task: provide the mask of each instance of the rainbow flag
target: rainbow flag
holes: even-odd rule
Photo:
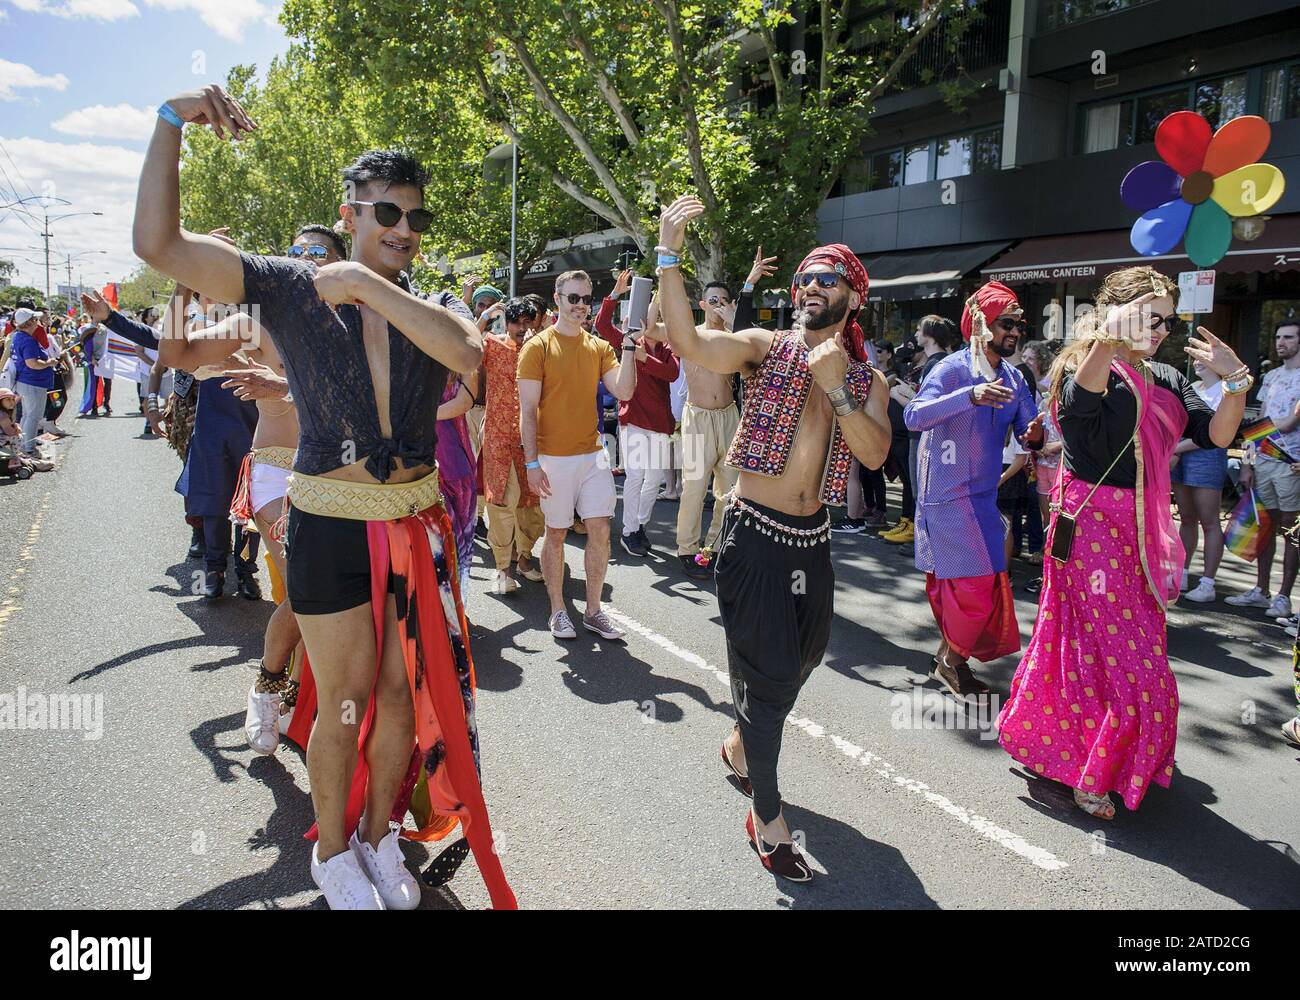
[[[1290,464],[1297,462],[1291,455],[1277,444],[1272,438],[1268,437],[1260,440],[1256,444],[1257,454]]]
[[[1271,529],[1271,521],[1266,511],[1258,503],[1254,490],[1250,489],[1238,502],[1228,519],[1224,530],[1226,547],[1241,558],[1251,562],[1257,558],[1261,535]]]
[[[1278,432],[1278,428],[1271,419],[1266,417],[1242,428],[1242,436],[1246,441],[1257,442]]]

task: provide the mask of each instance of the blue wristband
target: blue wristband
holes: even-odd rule
[[[184,122],[176,112],[172,108],[169,103],[164,102],[157,110],[158,116],[179,130],[183,129]]]
[[[525,469],[528,470],[540,469],[540,462],[536,460],[526,463]]]
[[[662,268],[675,266],[681,263],[681,257],[660,253],[657,259],[657,266]]]

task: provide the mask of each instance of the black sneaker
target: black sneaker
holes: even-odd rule
[[[862,533],[865,529],[865,523],[864,519],[846,517],[836,524],[830,529],[832,533],[841,534],[857,534]]]
[[[654,547],[649,540],[645,532],[644,527],[638,529],[637,535],[640,542],[644,549],[648,552],[654,551]]]
[[[205,600],[218,600],[224,596],[225,573],[212,571],[206,573],[205,583],[202,595]]]
[[[631,534],[621,534],[620,539],[621,547],[630,554],[640,557],[643,557],[648,553],[641,541],[639,532]]]
[[[1038,577],[1024,585],[1024,590],[1028,593],[1035,595],[1039,594],[1041,592],[1043,584],[1043,577]]]

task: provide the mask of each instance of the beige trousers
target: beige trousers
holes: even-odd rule
[[[512,462],[509,472],[504,505],[487,504],[488,537],[497,570],[504,569],[510,566],[514,554],[531,557],[534,544],[544,532],[544,518],[539,506],[517,507],[521,492],[517,473]]]
[[[739,423],[739,413],[735,404],[719,409],[704,409],[686,403],[683,408],[681,426],[683,468],[681,497],[679,503],[676,538],[678,555],[693,555],[699,551],[704,500],[711,479],[715,500],[722,501],[730,492],[738,477],[738,470],[725,465],[725,457]],[[706,546],[712,548],[716,543],[726,505],[720,502],[715,504],[705,541]]]

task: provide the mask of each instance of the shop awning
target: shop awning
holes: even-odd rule
[[[1096,279],[1114,269],[1141,264],[1149,264],[1170,277],[1197,268],[1184,253],[1145,258],[1135,253],[1130,243],[1128,229],[1027,239],[981,270],[981,277],[1010,285]],[[1222,273],[1265,273],[1300,270],[1300,214],[1274,216],[1266,222],[1264,234],[1252,242],[1234,240],[1228,253],[1213,269]]]
[[[868,301],[951,297],[958,294],[957,283],[1010,245],[1009,240],[960,246],[893,252],[861,257],[869,277]]]

